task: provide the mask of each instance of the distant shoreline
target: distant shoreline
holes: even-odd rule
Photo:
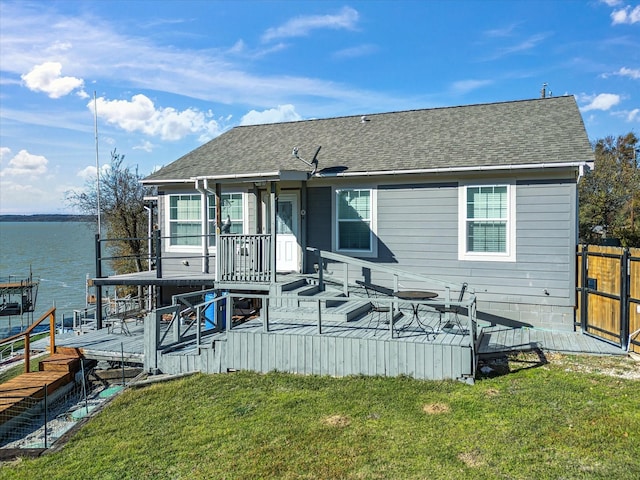
[[[0,217],[0,222],[92,222],[96,221],[96,217],[92,215],[81,215],[59,214],[41,214],[25,215],[3,214]]]

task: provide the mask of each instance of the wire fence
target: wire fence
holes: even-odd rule
[[[13,457],[12,452],[18,452],[17,456],[33,454],[53,447],[58,440],[109,399],[121,391],[139,373],[138,369],[125,371],[123,362],[121,368],[104,370],[94,368],[84,369],[90,363],[83,360],[81,370],[76,375],[74,381],[48,395],[44,385],[40,394],[27,395],[20,389],[5,393],[0,400],[0,457]],[[4,408],[9,404],[9,408]]]

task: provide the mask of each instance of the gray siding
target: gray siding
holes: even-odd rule
[[[574,182],[561,179],[518,179],[516,187],[516,262],[458,261],[458,183],[439,183],[379,185],[377,198],[378,246],[378,257],[375,261],[434,278],[458,283],[467,282],[477,295],[479,315],[502,317],[532,325],[565,329],[573,329],[573,309],[575,300],[576,186]],[[314,231],[325,235],[334,229],[330,219],[314,222]],[[371,281],[393,287],[391,278],[374,275]],[[358,270],[348,272],[351,278],[363,274]],[[410,282],[404,282],[401,287],[417,287]],[[314,235],[309,233],[310,245],[315,243]],[[489,178],[487,183],[497,181]]]
[[[332,192],[331,187],[317,187],[307,189],[307,202],[306,209],[307,213],[305,218],[307,233],[306,237],[308,246],[323,250],[330,251],[332,247],[332,227],[331,196]],[[314,263],[317,263],[316,257],[312,253],[304,252],[306,259],[307,273],[312,272]]]

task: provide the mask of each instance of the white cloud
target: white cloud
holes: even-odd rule
[[[640,5],[633,8],[628,5],[622,9],[615,10],[611,13],[612,23],[613,25],[620,24],[634,24],[640,22]]]
[[[379,48],[377,46],[370,44],[365,44],[354,47],[348,48],[335,52],[333,56],[340,59],[348,59],[366,56],[376,52]]]
[[[622,4],[624,2],[621,0],[601,0],[601,3],[603,3],[610,7],[614,7]]]
[[[55,62],[45,62],[32,68],[30,72],[21,76],[22,79],[30,90],[35,91],[44,92],[51,98],[59,98],[68,94],[77,89],[81,89],[84,84],[83,80],[75,77],[67,76],[61,76],[62,68],[61,63]]]
[[[465,94],[469,92],[489,85],[493,83],[491,80],[461,80],[453,83],[451,87],[452,92],[456,94]]]
[[[637,120],[640,121],[640,109],[637,108],[630,111],[627,116],[627,121],[629,122],[633,122]]]
[[[41,175],[47,172],[47,168],[48,160],[43,156],[30,154],[29,152],[23,149],[18,152],[15,156],[8,161],[7,167],[0,171],[0,177],[11,175]],[[2,156],[3,162],[5,157],[10,154],[10,150],[5,147],[2,150]]]
[[[360,16],[355,9],[348,7],[344,7],[340,12],[334,15],[324,15],[302,16],[292,19],[280,26],[268,29],[262,36],[262,41],[267,42],[276,39],[282,38],[299,37],[308,35],[312,30],[323,29],[343,29],[354,30]]]
[[[11,153],[11,149],[7,147],[0,147],[0,165],[4,162],[5,158],[8,158]]]
[[[616,105],[620,103],[621,97],[615,94],[604,93],[593,96],[589,96],[583,95],[580,100],[590,102],[581,108],[582,111],[585,112],[593,110],[600,110],[605,111]]]
[[[152,152],[154,147],[154,145],[150,142],[145,140],[139,145],[133,147],[133,150],[142,150],[146,152]]]
[[[633,69],[625,67],[621,67],[619,71],[613,73],[616,75],[628,77],[634,79],[640,79],[640,69]]]
[[[385,103],[392,102],[387,95],[288,71],[283,74],[258,74],[248,71],[249,61],[286,47],[276,41],[268,44],[268,48],[250,51],[241,41],[229,48],[183,49],[156,43],[153,37],[144,37],[139,30],[122,28],[98,17],[82,13],[66,15],[25,2],[0,2],[2,17],[16,19],[2,24],[2,72],[19,76],[33,67],[55,58],[64,65],[73,65],[75,76],[86,79],[98,79],[102,82],[125,85],[133,91],[147,89],[226,105],[241,104],[267,108],[272,105],[288,103],[301,97],[322,98],[326,101],[344,104],[370,105],[373,99]],[[347,21],[348,17],[357,17],[356,10],[344,9],[337,15],[317,18],[326,20],[316,22],[315,27],[351,28],[356,26],[355,20]],[[1,83],[11,76],[3,75]],[[317,17],[302,17],[308,20]]]
[[[78,172],[77,171],[77,176],[86,180],[88,179],[95,178],[96,176],[96,172],[97,170],[95,166],[88,166],[83,169]]]
[[[150,136],[159,137],[163,140],[175,141],[192,134],[198,134],[207,136],[220,134],[220,128],[215,120],[210,120],[211,112],[205,113],[196,109],[190,108],[180,111],[170,107],[162,108],[156,108],[152,100],[142,94],[132,96],[131,101],[125,100],[107,100],[102,97],[96,99],[98,117],[129,132],[140,132]],[[94,112],[94,102],[90,101],[87,105],[90,110]]]
[[[255,110],[251,110],[241,118],[240,125],[252,125],[293,121],[297,121],[303,118],[295,111],[295,107],[290,104],[286,105],[280,105],[276,108],[266,110],[259,112]]]

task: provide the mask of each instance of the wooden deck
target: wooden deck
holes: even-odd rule
[[[518,351],[527,351],[538,349],[546,351],[573,354],[620,355],[627,354],[622,348],[600,339],[578,332],[562,332],[531,328],[513,328],[499,326],[495,327],[486,327],[482,329],[481,341],[478,350],[479,356],[489,356]]]
[[[111,361],[121,361],[124,354],[124,361],[127,363],[144,364],[144,325],[140,322],[132,322],[127,326],[129,335],[117,329],[111,333],[107,327],[100,330],[90,330],[80,335],[72,334],[56,335],[56,342],[57,346],[77,348],[84,357],[89,359]],[[45,345],[42,340],[33,343],[34,349]]]
[[[197,370],[212,373],[240,370],[270,371],[275,370],[306,374],[323,374],[341,376],[354,374],[375,375],[408,375],[420,378],[458,378],[460,371],[467,371],[466,361],[472,362],[469,336],[449,332],[439,331],[434,334],[431,329],[437,330],[439,317],[433,312],[422,314],[420,319],[425,327],[407,323],[411,318],[408,312],[393,325],[396,330],[392,339],[388,324],[378,323],[367,315],[356,321],[341,322],[323,321],[321,334],[311,312],[302,307],[298,311],[298,317],[306,320],[271,318],[267,332],[261,318],[257,317],[236,326],[229,332],[203,334],[199,347],[194,341],[186,342],[167,351],[158,353],[157,369],[166,373],[177,373]],[[619,355],[627,353],[612,344],[578,332],[561,332],[527,328],[513,328],[497,326],[480,328],[480,340],[476,354],[480,356],[491,356],[508,352],[538,349],[555,352],[606,355]],[[57,344],[77,348],[88,358],[119,362],[124,357],[124,362],[149,365],[152,361],[145,362],[144,325],[132,323],[129,327],[129,335],[104,329],[79,335],[58,336]]]

